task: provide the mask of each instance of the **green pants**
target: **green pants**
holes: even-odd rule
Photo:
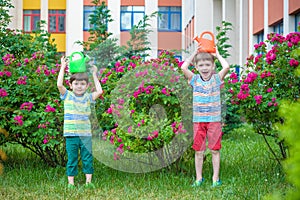
[[[74,176],[78,174],[78,160],[79,150],[80,152],[81,159],[83,167],[83,169],[82,170],[84,174],[93,174],[94,171],[93,166],[92,144],[92,137],[83,137],[76,136],[72,137],[66,137],[66,149],[68,157],[67,167],[67,171],[66,172],[67,176]]]

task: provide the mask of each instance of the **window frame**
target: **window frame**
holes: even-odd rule
[[[162,7],[164,7],[168,9],[165,11],[161,11],[158,9],[158,14],[157,23],[158,27],[157,27],[159,32],[181,32],[182,30],[182,7],[180,6],[161,6],[158,8]],[[168,29],[160,29],[159,27],[160,17],[159,15],[161,14],[167,14],[168,18]],[[171,27],[172,23],[172,14],[179,14],[180,21],[179,24],[179,29],[176,29]],[[180,8],[180,11],[172,11],[171,9],[172,7],[176,7]]]
[[[97,6],[84,6],[83,21],[83,31],[88,31],[93,28],[90,23],[89,20],[89,16],[96,10]],[[87,7],[92,8],[91,10],[86,10]],[[86,24],[86,18],[88,18],[88,24]],[[89,28],[86,27],[88,26]],[[86,15],[87,13],[87,17]]]
[[[143,14],[143,17],[145,17],[145,7],[143,6],[121,6],[120,15],[120,31],[130,31],[135,24],[134,23],[134,15],[137,14]],[[126,14],[127,13],[131,14],[130,24],[130,28],[129,29],[127,28],[123,28],[122,25],[123,20],[122,15],[122,14]],[[143,11],[136,11],[135,12],[134,7],[143,7]],[[131,10],[122,10],[122,7],[131,7]]]
[[[295,32],[300,32],[298,30],[298,26],[300,26],[299,22],[300,24],[300,12],[296,14],[295,15]]]
[[[61,9],[53,10],[55,9],[50,9],[48,15],[48,32],[51,33],[65,33],[66,31],[66,10]],[[56,30],[54,31],[50,30],[50,19],[51,17],[55,17],[56,21],[55,19],[55,24]],[[59,17],[64,17],[64,29],[63,31],[59,31]],[[56,13],[50,13],[50,11],[56,11]],[[59,11],[64,11],[64,13],[59,13]]]
[[[35,25],[34,22],[34,17],[39,17],[39,20],[37,21],[40,21],[41,15],[40,10],[36,9],[31,10],[25,9],[24,8],[23,12],[23,31],[26,32],[31,32],[37,30],[37,28],[33,26]],[[30,25],[29,29],[31,30],[27,31],[29,30],[25,30],[25,17],[30,17]],[[24,11],[30,11],[31,13],[29,14],[25,14],[25,12]],[[37,13],[33,13],[31,12],[34,11],[40,11]]]
[[[283,30],[283,21],[281,21],[272,26],[273,28],[273,32],[276,33],[283,35],[284,31]]]

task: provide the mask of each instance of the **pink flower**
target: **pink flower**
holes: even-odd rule
[[[230,74],[230,78],[233,79],[237,79],[238,77],[236,73],[234,72]]]
[[[116,134],[117,129],[115,128],[110,131],[114,134]]]
[[[8,96],[8,95],[7,91],[3,88],[0,88],[0,97],[4,97]]]
[[[155,131],[152,132],[154,138],[157,138],[159,133],[156,129]]]
[[[115,151],[114,153],[114,160],[119,160],[120,158],[120,157]]]
[[[54,112],[57,110],[49,105],[46,105],[46,109],[43,111],[48,112]]]
[[[33,103],[31,102],[24,102],[20,107],[21,110],[25,109],[29,111],[31,111],[32,107],[33,107]]]
[[[128,131],[127,129],[128,133],[132,133],[132,126],[128,127]]]
[[[297,60],[293,59],[292,58],[289,62],[290,66],[295,67],[296,67],[300,64],[299,63]]]
[[[268,102],[268,105],[269,107],[273,105],[273,103],[272,102]]]
[[[23,77],[19,77],[18,81],[17,79],[17,84],[20,85],[25,85],[28,83],[26,82],[27,76],[21,76]]]
[[[246,83],[250,83],[254,81],[257,77],[258,75],[254,72],[250,72],[247,76],[247,78],[243,81]]]
[[[149,141],[153,140],[153,138],[150,134],[149,136],[148,134],[147,139]]]
[[[261,104],[262,100],[262,95],[256,95],[255,97],[254,95],[254,100],[255,98],[256,102],[258,105]]]
[[[24,62],[26,65],[29,61],[29,59],[27,58],[26,59],[25,57]]]
[[[273,89],[272,88],[268,88],[267,91],[268,93],[272,92]]]
[[[45,138],[43,141],[44,144],[47,144],[48,142],[49,141]]]
[[[123,105],[125,101],[125,100],[121,98],[122,99],[118,99],[118,104]]]
[[[4,71],[4,72],[7,77],[9,77],[13,74],[9,71]]]
[[[16,124],[19,124],[17,125],[22,126],[23,124],[23,119],[22,121],[23,117],[24,116],[15,116],[14,119]]]
[[[163,88],[161,92],[167,96],[170,96],[169,92],[167,88]]]

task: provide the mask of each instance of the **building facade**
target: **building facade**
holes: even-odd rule
[[[222,21],[231,22],[234,30],[227,32],[232,46],[230,50],[231,57],[227,59],[232,64],[243,66],[247,58],[253,51],[253,45],[266,39],[268,33],[273,32],[284,34],[297,30],[298,23],[300,22],[300,0],[101,0],[104,1],[114,21],[108,24],[108,32],[113,33],[112,37],[117,38],[120,45],[125,45],[130,36],[129,32],[130,28],[146,15],[150,15],[154,12],[158,11],[161,16],[150,20],[151,28],[151,32],[149,38],[151,45],[150,57],[157,57],[159,50],[187,50],[183,52],[189,52],[195,49],[197,44],[193,40],[194,37],[199,35],[204,31],[216,32],[216,26],[221,26]],[[95,8],[91,0],[11,0],[15,8],[10,10],[10,13],[13,17],[9,28],[20,29],[30,33],[36,26],[38,20],[44,20],[47,24],[44,28],[50,32],[56,43],[59,51],[68,55],[72,52],[82,50],[82,46],[78,45],[75,41],[86,41],[89,36],[88,30],[90,26],[88,18]],[[185,58],[190,53],[180,53],[179,57]]]

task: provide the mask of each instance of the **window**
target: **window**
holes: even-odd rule
[[[138,24],[139,21],[143,19],[145,14],[144,11],[144,7],[142,6],[122,6],[121,9],[121,31],[125,31],[130,30],[133,26]]]
[[[264,31],[261,32],[257,34],[256,33],[257,40],[257,44],[261,43],[259,42],[264,42]]]
[[[90,23],[89,20],[90,15],[93,14],[93,13],[96,8],[95,6],[84,6],[84,24],[83,28],[85,32],[86,31],[92,28]]]
[[[298,32],[298,26],[300,26],[300,13],[297,13],[295,16],[295,31]]]
[[[159,7],[158,10],[159,15],[158,20],[158,30],[161,31],[170,31],[181,32],[181,7],[171,6],[173,7]]]
[[[65,21],[66,15],[65,10],[49,10],[49,32],[56,33],[60,33],[65,32]]]
[[[23,13],[23,28],[25,32],[29,32],[33,31],[37,29],[38,22],[40,21],[40,10],[24,10]]]
[[[283,35],[283,23],[281,20],[281,22],[273,26],[273,32],[276,33]]]

